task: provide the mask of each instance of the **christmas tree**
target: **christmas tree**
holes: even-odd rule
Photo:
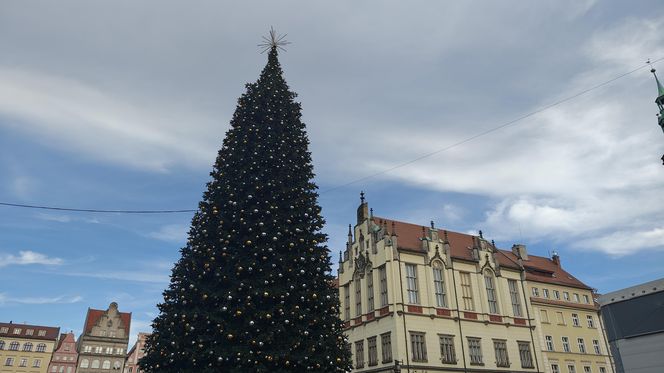
[[[329,251],[325,245],[327,238],[321,231],[324,223],[317,200],[317,187],[312,180],[314,176],[305,125],[301,120],[300,105],[284,79],[278,57],[281,42],[271,30],[268,61],[257,82],[246,86],[246,93],[241,96],[215,164],[198,210],[193,218],[188,241],[172,271],[170,286],[164,291],[164,301],[158,305],[160,313],[153,322],[153,333],[146,343],[146,354],[139,364],[147,372],[338,372],[350,370],[350,355],[342,331],[342,322],[339,318],[337,291],[332,285]]]

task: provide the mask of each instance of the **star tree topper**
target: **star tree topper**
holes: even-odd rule
[[[277,34],[273,27],[271,27],[269,32],[269,36],[262,36],[263,42],[257,45],[262,48],[263,48],[261,54],[273,48],[277,48],[281,50],[286,51],[284,47],[285,45],[292,44],[284,39],[288,34],[280,35]]]

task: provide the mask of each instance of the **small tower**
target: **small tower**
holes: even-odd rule
[[[656,74],[656,70],[652,67],[651,72],[654,76],[656,80],[658,91],[658,96],[655,101],[658,106],[659,110],[659,114],[657,114],[658,120],[658,124],[664,132],[664,86],[660,82]],[[664,163],[664,154],[662,157],[663,165]]]

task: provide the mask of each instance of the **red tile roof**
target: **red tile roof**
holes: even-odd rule
[[[522,261],[526,272],[526,279],[532,281],[556,284],[586,289],[592,289],[564,270],[548,258],[528,254],[528,260]],[[422,238],[426,234],[428,227],[377,217],[373,217],[374,223],[382,226],[387,225],[388,233],[396,232],[398,248],[402,250],[423,253]],[[451,250],[451,256],[456,259],[473,261],[472,249],[481,238],[468,234],[450,231],[446,231]],[[511,251],[498,249],[497,260],[501,267],[520,269],[518,258]],[[445,230],[438,229],[439,238],[443,239]]]
[[[5,327],[9,328],[7,333],[0,333],[0,336],[6,337],[21,338],[56,341],[59,335],[60,327],[53,327],[33,325],[23,324],[16,324],[11,322],[9,323],[0,323],[0,331]],[[39,331],[43,331],[41,330],[45,331],[45,336],[39,336]],[[28,329],[33,330],[32,335],[28,335],[27,332]],[[20,329],[20,334],[15,334],[15,329]]]
[[[106,310],[101,310],[93,309],[89,308],[87,313],[86,318],[84,329],[84,334],[89,334],[99,319],[103,314],[107,312]],[[130,332],[131,313],[119,312],[122,322],[125,328],[126,334],[128,336]]]

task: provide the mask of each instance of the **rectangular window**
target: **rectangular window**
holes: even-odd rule
[[[599,373],[606,373],[606,368],[604,367],[599,367]]]
[[[425,337],[425,333],[417,332],[410,332],[411,345],[412,355],[412,361],[417,362],[427,362],[427,354]]]
[[[577,340],[579,351],[580,353],[584,353],[585,354],[586,352],[584,339],[582,338],[577,338]]]
[[[33,362],[33,367],[40,367],[41,365],[41,360],[39,359],[35,359]]]
[[[507,351],[506,340],[493,340],[496,360],[497,367],[510,367],[509,359]]]
[[[549,290],[547,289],[542,289],[542,294],[544,298],[549,298]]]
[[[566,352],[570,352],[569,340],[568,337],[563,336],[562,339],[563,351]]]
[[[13,366],[14,360],[15,359],[11,357],[7,357],[9,358],[6,358],[5,362],[5,366]]]
[[[579,294],[575,293],[573,295],[574,302],[580,303]]]
[[[379,272],[380,290],[381,307],[387,306],[388,304],[388,290],[387,279],[386,268],[387,267],[383,266],[379,268]]]
[[[369,271],[366,281],[367,283],[367,312],[373,312],[374,310],[374,296],[373,275],[373,271]]]
[[[388,333],[381,334],[381,345],[382,359],[382,363],[391,363],[393,359],[392,356],[391,335],[392,334],[388,332]]]
[[[535,297],[539,297],[539,289],[535,287],[533,287],[532,290],[532,296]]]
[[[546,345],[547,351],[554,351],[554,346],[553,337],[549,335],[547,335],[546,337],[545,335]]]
[[[569,301],[570,300],[569,293],[567,292],[563,292],[563,298],[565,301]]]
[[[487,293],[487,297],[489,309],[489,313],[494,314],[499,314],[495,287],[493,276],[489,275],[490,274],[485,274],[484,279]]]
[[[522,368],[534,368],[534,365],[530,348],[530,342],[520,341],[518,343],[519,354]]]
[[[356,317],[358,317],[362,315],[362,304],[361,285],[361,281],[358,277],[355,281],[355,304],[356,302],[355,313]]]
[[[95,353],[102,353],[102,347],[100,346],[96,346],[95,349]]]
[[[470,273],[464,272],[459,272],[462,292],[462,297],[464,306],[464,310],[470,311],[474,311],[474,304],[472,294],[472,289],[471,282]]]
[[[26,329],[26,335],[28,336],[32,336],[34,333],[34,329]]]
[[[46,330],[39,330],[38,332],[38,336],[42,336],[42,337],[46,335]]]
[[[594,321],[594,319],[592,315],[587,315],[587,323],[589,328],[595,328]]]
[[[575,366],[570,364],[569,366],[568,364],[568,373],[576,373]]]
[[[368,365],[370,366],[374,366],[378,364],[377,351],[377,337],[374,336],[367,339],[368,349]]]
[[[590,303],[588,295],[583,295],[584,303],[588,304]]]
[[[468,337],[468,346],[470,361],[471,365],[483,365],[482,353],[481,348],[481,338]]]
[[[540,310],[540,314],[542,323],[549,323],[548,312],[545,310]]]
[[[450,335],[439,335],[440,342],[441,356],[441,362],[448,364],[456,364],[456,358],[454,344],[454,336]]]
[[[408,302],[412,304],[419,304],[417,277],[417,266],[414,264],[406,264],[407,291],[408,297]]]
[[[355,344],[355,350],[356,368],[363,368],[364,366],[364,340],[360,340],[362,341],[356,341]]]
[[[0,329],[0,333],[8,333],[9,328],[7,327],[1,327]]]
[[[560,292],[558,290],[554,290],[552,291],[554,299],[559,300],[560,298]]]
[[[520,300],[517,281],[512,279],[508,279],[508,284],[513,311],[514,316],[518,317],[522,317],[522,309],[521,305]]]
[[[343,287],[344,289],[344,320],[349,322],[350,318],[350,285],[348,284]],[[87,349],[90,346],[86,346]]]
[[[556,364],[551,364],[551,372],[554,373],[560,373],[559,366]]]
[[[565,324],[564,317],[562,312],[556,312],[557,320],[558,324],[563,325]]]
[[[580,325],[578,314],[574,313],[572,313],[572,318],[573,326],[577,327],[581,326]]]
[[[599,340],[593,340],[592,343],[593,343],[593,347],[595,354],[601,355],[600,343],[599,345]]]
[[[19,363],[19,367],[27,367],[28,361],[28,359],[26,358],[21,358]]]
[[[584,373],[592,373],[591,368],[590,366],[584,366]]]
[[[435,293],[436,303],[438,307],[447,307],[446,300],[446,294],[444,284],[443,276],[443,272],[442,268],[433,268],[433,273]]]
[[[13,332],[13,334],[17,335],[21,334],[22,329],[18,328],[15,328]]]

